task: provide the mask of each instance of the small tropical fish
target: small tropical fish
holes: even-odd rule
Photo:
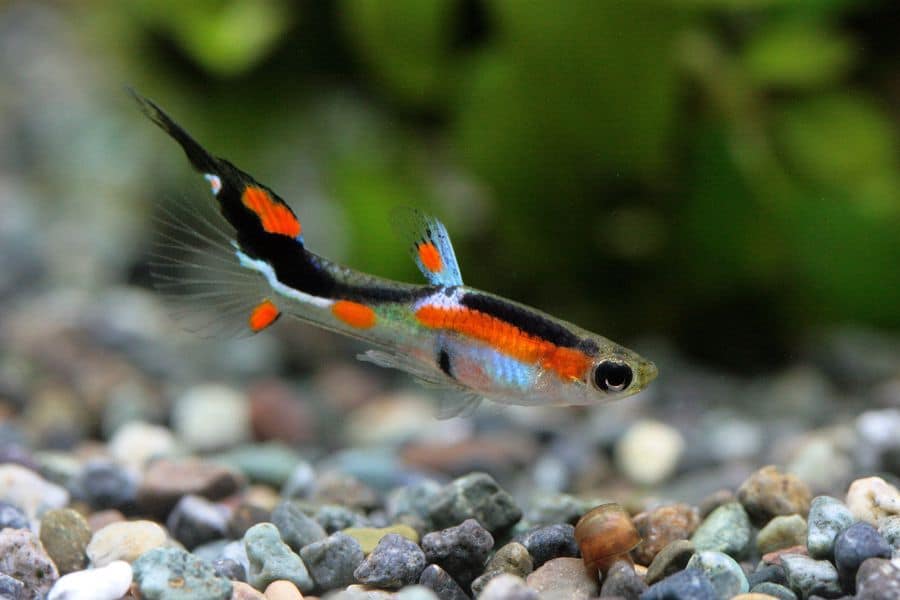
[[[225,250],[211,267],[186,261],[185,267],[223,275],[207,279],[207,289],[194,295],[200,298],[221,298],[224,293],[235,297],[225,308],[244,312],[248,331],[257,332],[271,326],[283,312],[315,325],[361,339],[375,348],[358,356],[361,360],[406,372],[423,382],[458,392],[446,396],[441,407],[442,418],[472,413],[483,398],[512,405],[592,405],[624,397],[642,390],[658,375],[654,363],[605,338],[521,304],[464,285],[448,233],[441,221],[411,209],[398,218],[408,235],[412,257],[428,283],[420,285],[398,282],[352,270],[312,253],[305,247],[301,223],[290,207],[275,192],[229,162],[211,155],[154,103],[134,93],[144,113],[180,145],[193,167],[208,181],[217,206],[229,229],[219,241],[179,223],[179,230]],[[173,285],[191,286],[202,280],[163,276]],[[171,245],[185,250],[189,247],[173,238]],[[237,285],[229,285],[227,274],[237,275]]]

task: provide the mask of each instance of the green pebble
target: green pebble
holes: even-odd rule
[[[770,595],[780,600],[798,600],[796,594],[792,591],[784,586],[771,582],[762,582],[751,588],[751,593],[757,593]]]
[[[841,596],[842,592],[836,568],[827,560],[816,560],[805,555],[785,554],[780,557],[790,588],[802,598],[807,598],[813,595],[817,595],[829,598]]]
[[[799,515],[795,515],[775,517],[759,531],[757,538],[757,548],[760,554],[764,554],[777,550],[805,544],[807,534],[807,524],[805,519]]]
[[[40,540],[49,555],[57,567],[61,575],[84,569],[87,561],[86,548],[92,537],[92,532],[85,518],[73,509],[62,509],[50,510],[43,515],[40,526]]]
[[[243,541],[249,562],[248,583],[256,589],[263,590],[273,581],[283,579],[293,582],[303,594],[311,592],[314,587],[314,583],[305,565],[299,555],[291,551],[290,547],[282,541],[277,528],[272,523],[260,523],[248,529],[244,536]]]
[[[752,537],[752,530],[749,518],[743,506],[737,502],[730,502],[720,506],[707,516],[694,533],[691,540],[698,552],[709,551],[715,551],[724,553],[734,558],[740,559],[745,556],[750,545]]]
[[[174,548],[155,548],[141,555],[132,565],[134,580],[144,600],[229,600],[232,594],[232,585],[230,581],[217,575],[210,565],[198,557],[180,549]]]
[[[726,600],[740,593],[745,593],[749,591],[749,583],[740,565],[731,557],[724,553],[712,551],[704,551],[694,555],[687,564],[687,569],[696,568],[702,570],[709,578],[719,598]]]
[[[646,584],[651,585],[675,573],[684,569],[696,550],[692,542],[688,540],[675,540],[664,547],[654,558],[648,568],[645,578]]]
[[[883,518],[879,523],[878,531],[892,547],[896,556],[900,551],[900,515],[896,515]]]
[[[395,533],[418,544],[419,540],[419,536],[415,529],[406,524],[398,524],[383,528],[359,527],[346,528],[341,532],[355,539],[360,545],[365,555],[369,555],[378,544],[383,537],[391,533]]]
[[[214,457],[215,461],[240,471],[251,481],[266,484],[279,489],[289,478],[302,459],[295,451],[279,443],[264,443],[244,445]]]
[[[807,545],[809,556],[816,559],[833,559],[834,544],[838,535],[855,522],[854,518],[848,507],[835,498],[827,496],[819,496],[813,499],[808,516]]]

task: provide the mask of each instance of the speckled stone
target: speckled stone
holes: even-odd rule
[[[250,528],[246,533],[243,540],[249,563],[248,582],[257,589],[263,589],[274,580],[285,579],[293,582],[302,592],[307,593],[313,591],[314,583],[303,561],[298,555],[291,551],[290,547],[282,541],[277,529],[272,523],[260,523]]]
[[[834,566],[828,561],[818,561],[804,555],[786,554],[781,556],[781,563],[784,568],[790,589],[805,599],[812,595],[819,595],[829,598],[841,595],[841,588],[838,578],[838,573]]]
[[[217,575],[212,567],[197,557],[183,550],[175,548],[158,548],[145,553],[132,564],[134,581],[144,600],[230,600],[232,593],[231,582]]]
[[[828,496],[818,496],[812,500],[808,519],[807,542],[808,553],[811,557],[817,559],[832,559],[835,540],[840,533],[853,524],[854,518],[851,512],[843,503],[836,499]]]
[[[44,597],[59,577],[57,568],[45,551],[37,536],[29,530],[23,529],[5,529],[0,532],[0,572],[20,581],[25,585],[21,598],[25,600],[37,600]]]
[[[425,554],[417,544],[398,534],[392,533],[383,537],[376,547],[356,570],[354,576],[361,583],[389,589],[394,589],[417,582],[426,565]]]
[[[62,577],[58,580],[49,593],[48,600],[118,600],[126,594],[131,586],[133,575],[131,565],[123,561],[116,561],[104,567],[73,572]]]
[[[878,531],[892,547],[896,553],[900,553],[900,515],[882,518],[879,522]]]
[[[710,551],[696,553],[687,564],[688,569],[696,568],[704,572],[714,587],[719,598],[728,599],[737,594],[749,592],[749,582],[739,564],[732,558],[725,553]]]
[[[474,519],[468,519],[458,526],[427,534],[422,538],[421,545],[428,563],[437,564],[449,573],[463,587],[469,586],[474,578],[482,572],[485,561],[493,546],[494,540],[490,533]]]
[[[442,529],[454,526],[470,518],[476,519],[482,526],[495,535],[508,529],[521,518],[522,512],[508,492],[502,489],[492,477],[484,473],[473,473],[452,481],[429,501],[428,516],[433,525]]]
[[[480,593],[491,579],[503,573],[507,573],[524,578],[533,571],[533,560],[527,549],[521,544],[517,542],[510,542],[497,550],[487,564],[482,575],[473,581],[471,587],[473,592]]]
[[[324,529],[328,534],[352,528],[359,529],[373,527],[372,523],[366,516],[359,512],[343,506],[330,504],[326,504],[318,507],[315,511],[314,518]],[[377,541],[372,544],[373,549]],[[416,542],[418,539],[418,534],[417,532]]]
[[[92,532],[83,516],[79,513],[71,509],[57,509],[49,511],[42,516],[40,528],[40,538],[41,542],[61,574],[65,574],[83,569],[87,563],[86,548],[92,536]]]
[[[762,582],[750,588],[752,593],[766,594],[778,600],[798,600],[796,594],[791,590],[783,585],[771,582]]]
[[[805,517],[809,511],[811,496],[808,486],[793,475],[780,472],[773,464],[754,472],[738,489],[737,498],[754,522],[761,525],[766,523],[775,516],[797,514]]]
[[[900,565],[885,559],[877,558],[871,558],[864,561],[857,571],[856,578],[856,600],[895,600],[900,597]]]
[[[835,562],[843,589],[852,593],[855,589],[856,571],[865,560],[871,558],[891,558],[892,548],[870,523],[860,522],[852,525],[838,535],[835,544]]]
[[[692,542],[688,540],[677,540],[664,547],[654,558],[647,570],[645,581],[651,585],[685,568],[690,559],[696,550]]]
[[[626,561],[617,561],[608,570],[602,582],[600,593],[600,597],[615,597],[622,598],[626,600],[637,600],[648,588],[648,586],[641,577],[636,574],[633,565]]]
[[[801,516],[797,515],[775,517],[760,530],[757,536],[757,549],[760,554],[764,554],[781,549],[801,545],[805,542],[807,535],[807,523]]]
[[[151,521],[143,520],[139,521],[127,521],[111,523],[94,534],[86,549],[87,554],[92,566],[97,567],[107,565],[116,560],[123,560],[127,562],[133,562],[144,553],[152,549],[166,545],[168,541],[167,533],[161,526]]]
[[[719,551],[738,559],[743,558],[751,542],[752,536],[752,528],[747,514],[740,503],[735,502],[722,505],[716,509],[701,523],[692,536],[691,540],[697,551]]]
[[[433,591],[440,600],[468,600],[469,596],[465,593],[459,585],[447,572],[437,565],[432,564],[427,566],[422,572],[419,579],[419,585],[423,586]]]
[[[271,521],[277,528],[284,542],[288,544],[294,551],[298,551],[305,546],[317,541],[325,539],[327,535],[324,529],[312,518],[305,514],[298,504],[289,500],[278,504],[272,513]]]
[[[365,556],[358,542],[348,535],[339,532],[305,546],[300,551],[300,556],[307,567],[319,591],[328,591],[355,583],[354,571],[364,560]]]
[[[344,529],[343,532],[356,540],[360,545],[364,553],[367,555],[373,551],[383,537],[389,534],[398,534],[417,544],[419,540],[418,534],[411,526],[401,524],[383,528],[357,528],[355,527]]]
[[[676,540],[689,539],[700,523],[699,512],[697,508],[686,504],[675,504],[660,507],[654,510],[636,515],[633,519],[634,524],[643,541],[632,552],[632,557],[638,564],[649,565],[657,554],[666,546]]]
[[[648,590],[641,595],[640,600],[719,600],[714,587],[704,572],[698,569],[686,569],[677,572],[651,585]]]
[[[3,573],[0,573],[0,597],[4,600],[19,600],[24,597],[24,585],[21,581]]]

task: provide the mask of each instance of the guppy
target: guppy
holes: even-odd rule
[[[423,286],[399,282],[356,271],[315,254],[305,247],[301,224],[294,212],[274,191],[225,159],[214,157],[152,101],[133,93],[145,114],[180,145],[194,169],[203,174],[229,227],[226,259],[232,264],[214,267],[218,272],[235,271],[248,278],[230,289],[219,289],[206,295],[233,294],[245,304],[248,331],[258,332],[270,326],[283,312],[320,327],[358,338],[376,348],[359,355],[360,359],[406,372],[425,383],[457,392],[443,397],[439,416],[443,418],[472,413],[484,398],[503,404],[535,406],[591,405],[624,397],[642,390],[658,375],[656,366],[636,353],[608,339],[524,305],[464,285],[448,233],[441,221],[412,209],[403,214],[404,228],[409,233],[411,254],[428,283]],[[211,280],[215,284],[227,284],[228,279]]]

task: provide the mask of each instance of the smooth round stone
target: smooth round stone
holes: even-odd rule
[[[137,421],[124,424],[118,429],[109,441],[107,448],[114,461],[129,468],[140,471],[153,459],[164,457],[172,457],[181,453],[181,448],[175,437],[167,427]]]
[[[599,586],[594,574],[588,573],[582,560],[577,558],[556,558],[547,562],[539,568],[533,571],[526,579],[527,585],[537,591],[541,596],[565,598],[573,600],[586,600],[599,594]]]
[[[856,480],[849,486],[846,499],[846,504],[856,520],[864,521],[877,527],[881,519],[894,515],[900,515],[900,491],[894,486],[888,483],[879,477],[869,477]]]
[[[873,558],[891,558],[892,548],[873,526],[865,522],[860,522],[854,524],[838,535],[835,544],[835,562],[843,588],[848,591],[853,592],[855,588],[855,578],[857,570],[866,559]]]
[[[606,597],[637,598],[648,589],[648,586],[640,576],[636,574],[633,564],[626,561],[617,561],[608,570],[602,582],[600,593],[600,597]]]
[[[765,524],[775,516],[797,514],[803,516],[808,514],[811,498],[811,494],[808,486],[792,474],[782,473],[772,464],[757,471],[741,484],[737,492],[737,498],[753,521],[759,524]]]
[[[365,560],[365,554],[357,541],[348,535],[341,533],[336,533],[323,539],[304,546],[300,551],[300,556],[307,567],[318,591],[327,591],[347,586],[355,583],[354,570]]]
[[[340,505],[327,504],[319,507],[315,512],[314,518],[325,530],[328,534],[351,528],[370,528],[373,524],[367,517],[359,512]]]
[[[580,557],[580,551],[574,536],[574,526],[569,524],[556,524],[535,529],[516,537],[518,541],[527,549],[533,560],[533,567],[538,568],[550,559],[562,557]]]
[[[807,598],[812,595],[819,595],[828,598],[840,596],[842,592],[838,577],[838,573],[834,566],[828,561],[818,561],[807,556],[795,554],[785,554],[780,557],[782,562],[790,589],[803,598]]]
[[[21,582],[24,586],[23,599],[28,600],[43,598],[57,580],[59,576],[56,566],[45,551],[36,535],[28,529],[5,529],[0,532],[0,573],[8,574]]]
[[[303,600],[303,596],[299,590],[292,582],[284,580],[279,580],[273,582],[266,587],[264,594],[267,600]]]
[[[803,545],[807,536],[807,523],[801,516],[797,515],[775,517],[760,530],[757,536],[757,549],[760,554],[764,554],[780,549]]]
[[[215,456],[215,461],[224,464],[244,474],[251,482],[265,484],[279,490],[291,475],[302,459],[297,452],[280,443],[246,444]]]
[[[312,543],[324,539],[327,535],[323,527],[312,518],[305,514],[298,504],[289,499],[280,503],[273,511],[271,517],[271,522],[277,527],[283,541],[289,545],[294,551],[298,551],[302,548]]]
[[[643,541],[632,552],[632,556],[637,563],[643,565],[650,565],[656,555],[665,547],[674,541],[688,539],[700,524],[699,512],[697,508],[686,504],[674,504],[660,507],[654,510],[636,515],[633,519],[634,524]]]
[[[370,554],[385,536],[391,534],[397,534],[406,538],[414,543],[418,543],[419,539],[418,533],[411,527],[407,525],[401,524],[383,528],[372,528],[368,527],[360,528],[353,527],[344,529],[343,532],[356,540],[366,555]]]
[[[41,542],[61,574],[82,570],[86,564],[86,548],[92,537],[92,532],[85,519],[80,513],[71,509],[57,509],[46,512],[41,519],[40,532],[40,538]]]
[[[19,580],[4,573],[0,573],[0,598],[7,600],[20,600],[24,595],[25,587],[22,581]]]
[[[469,586],[474,578],[483,571],[485,561],[494,544],[493,536],[474,519],[468,519],[460,525],[424,535],[421,542],[421,547],[425,554],[428,563],[439,565],[464,587]]]
[[[33,519],[47,510],[63,508],[69,504],[69,492],[65,489],[44,479],[34,472],[22,466],[15,464],[1,464],[0,469],[0,502],[4,502],[19,508],[27,515],[29,519]]]
[[[55,583],[48,596],[48,600],[118,600],[126,595],[131,585],[133,576],[131,565],[123,561],[116,561],[104,567],[93,569],[75,571],[63,576]]]
[[[258,589],[263,589],[272,582],[281,579],[292,581],[304,594],[313,591],[314,584],[303,561],[298,555],[291,551],[290,547],[282,541],[277,528],[272,523],[260,523],[250,528],[246,533],[243,540],[249,562],[248,581],[252,586]]]
[[[519,577],[508,573],[504,573],[494,578],[489,582],[478,597],[479,600],[539,600],[539,596],[538,591],[530,587]]]
[[[281,496],[288,499],[302,498],[304,499],[309,497],[315,489],[316,477],[316,473],[312,466],[306,461],[300,460],[293,468],[290,474],[281,489]]]
[[[697,551],[715,551],[722,552],[736,558],[743,558],[751,542],[752,536],[752,528],[747,514],[741,503],[734,502],[723,505],[714,510],[698,527],[690,539]]]
[[[172,424],[174,432],[185,445],[198,452],[205,452],[225,448],[245,442],[251,438],[250,413],[249,401],[244,393],[223,385],[215,384],[206,384],[190,388],[175,401],[172,412]]]
[[[749,592],[749,584],[746,576],[738,563],[728,555],[720,552],[704,551],[694,555],[687,564],[688,569],[696,568],[702,571],[706,574],[716,591],[718,597],[723,600],[727,600],[737,594]]]
[[[843,503],[836,499],[828,496],[818,496],[812,500],[809,515],[806,545],[810,556],[816,559],[829,559],[833,558],[834,544],[837,536],[851,525],[855,520],[852,513]]]
[[[629,480],[642,485],[656,485],[668,479],[675,471],[685,446],[684,438],[678,430],[667,424],[658,421],[642,420],[631,426],[616,444],[614,451],[617,466]]]
[[[17,507],[7,502],[0,502],[0,530],[7,528],[18,529],[28,529],[30,526],[29,520],[23,511]]]
[[[132,564],[134,582],[144,600],[230,600],[232,593],[232,586],[230,581],[217,575],[209,564],[197,557],[183,550],[175,548],[156,548],[144,554]]]
[[[900,565],[885,559],[871,558],[863,562],[856,575],[856,600],[886,600],[900,598]]]
[[[153,515],[166,515],[183,496],[192,494],[215,500],[234,494],[245,484],[241,475],[228,467],[197,459],[185,459],[181,460],[160,459],[150,464],[146,470],[138,491],[138,504],[141,509]]]
[[[698,569],[686,569],[677,572],[652,585],[641,595],[640,600],[719,600],[715,589],[709,579],[704,572]]]
[[[788,588],[779,584],[771,582],[761,582],[751,588],[751,592],[770,596],[778,600],[798,600],[796,594]]]
[[[231,600],[267,600],[265,595],[248,584],[240,581],[232,581],[232,596]]]
[[[427,566],[420,575],[419,584],[433,591],[440,600],[469,600],[469,596],[465,593],[456,581],[445,571],[437,565],[432,564]],[[476,593],[482,591],[479,589]]]
[[[138,521],[127,521],[111,523],[95,533],[86,549],[86,553],[93,567],[101,567],[118,560],[122,560],[132,563],[145,552],[169,544],[168,536],[165,530],[159,525],[151,521],[140,520]]]
[[[358,566],[354,573],[355,578],[361,583],[389,589],[396,589],[417,582],[427,563],[424,553],[416,543],[398,534],[392,533],[383,537],[362,564]]]
[[[190,550],[201,544],[225,537],[228,530],[228,511],[224,506],[218,505],[200,496],[190,495],[182,497],[170,513],[166,525],[172,536]]]
[[[533,560],[526,547],[517,542],[510,542],[497,550],[486,565],[484,573],[473,581],[471,587],[473,592],[478,593],[482,591],[490,580],[503,573],[507,573],[523,578],[533,571]]]
[[[116,509],[126,513],[134,513],[137,491],[137,476],[119,465],[105,461],[92,461],[87,464],[71,483],[71,488],[75,497],[84,501],[94,510]]]
[[[454,526],[470,518],[476,519],[482,526],[495,535],[508,529],[521,518],[522,513],[510,494],[501,488],[490,475],[476,472],[457,479],[446,485],[429,503],[428,520],[440,529]]]
[[[696,549],[693,543],[688,540],[676,540],[663,548],[654,558],[648,568],[644,579],[650,585],[654,584],[685,568]]]

